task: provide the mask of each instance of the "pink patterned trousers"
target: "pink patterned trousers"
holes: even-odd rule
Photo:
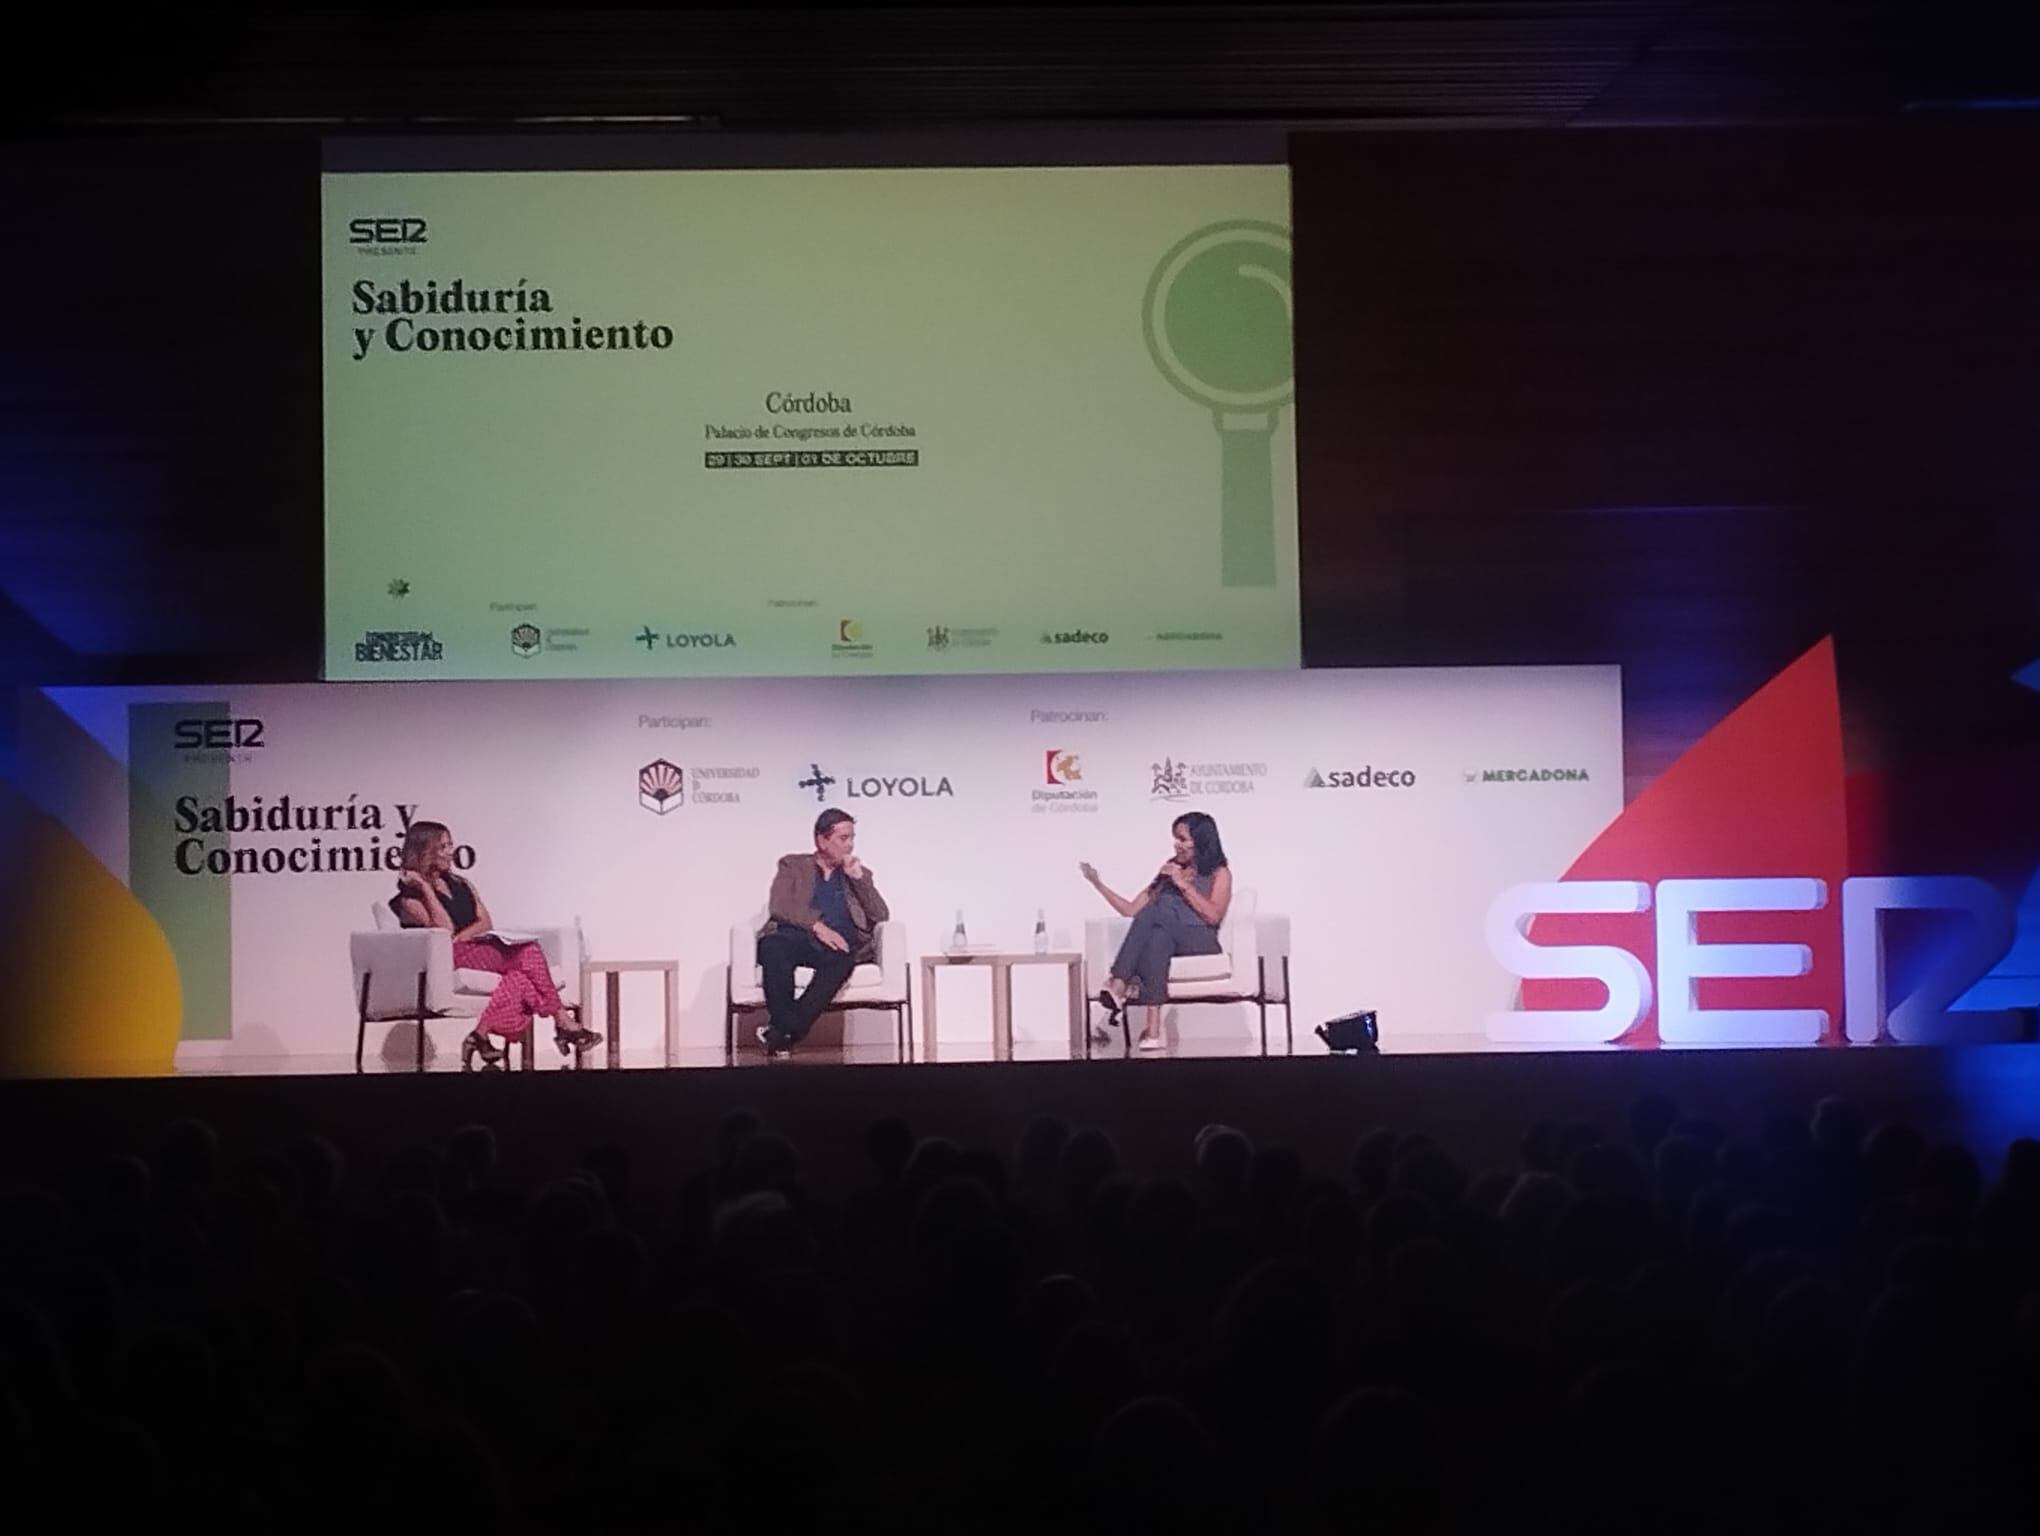
[[[541,946],[527,942],[508,947],[492,941],[462,940],[453,944],[453,961],[456,968],[500,973],[501,977],[477,1021],[476,1030],[509,1039],[523,1035],[536,1014],[558,1018],[563,1003],[553,983]]]

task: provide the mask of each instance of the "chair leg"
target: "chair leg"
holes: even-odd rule
[[[425,1069],[425,1031],[427,980],[426,972],[421,970],[418,974],[417,983],[417,1017],[416,1070],[422,1073]]]
[[[1288,956],[1284,955],[1282,959],[1282,971],[1284,983],[1283,1002],[1285,1029],[1285,1054],[1293,1056],[1294,1051],[1293,1028],[1293,991],[1290,979],[1290,964]]]
[[[364,1069],[365,1035],[373,972],[368,970],[363,976],[360,992],[355,1070],[359,1075]]]

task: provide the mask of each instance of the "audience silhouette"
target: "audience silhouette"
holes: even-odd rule
[[[2033,1494],[2040,1413],[2040,1141],[2015,1142],[1993,1180],[1971,1154],[1832,1099],[1738,1139],[1653,1094],[1601,1125],[1539,1122],[1523,1137],[1519,1169],[1471,1170],[1431,1138],[1370,1130],[1340,1171],[1214,1123],[1187,1150],[1188,1181],[1138,1176],[1106,1131],[1038,1118],[1008,1156],[876,1119],[862,1140],[867,1174],[846,1200],[811,1193],[800,1140],[743,1111],[722,1119],[684,1180],[641,1179],[647,1148],[617,1141],[529,1185],[507,1179],[497,1131],[466,1125],[363,1179],[338,1146],[312,1135],[275,1150],[232,1146],[195,1120],[170,1125],[151,1158],[113,1152],[48,1182],[0,1185],[0,1477],[20,1529],[118,1519],[322,1529],[486,1521],[491,1529],[777,1529],[829,1521],[897,1531],[1487,1531],[1533,1519],[1633,1530],[1993,1528]]]

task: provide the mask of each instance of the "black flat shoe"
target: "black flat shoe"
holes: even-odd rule
[[[507,1052],[492,1042],[483,1034],[478,1031],[465,1036],[461,1048],[461,1068],[463,1072],[477,1071],[500,1071]],[[483,1064],[478,1069],[474,1063],[478,1057]]]

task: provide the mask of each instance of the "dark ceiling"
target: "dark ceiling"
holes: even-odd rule
[[[2025,107],[2040,101],[2040,4],[1966,0],[1421,0],[1402,4],[606,11],[160,12],[107,19],[86,9],[55,20],[4,109],[16,129],[47,132],[181,125],[324,131],[352,121],[368,126],[695,119],[729,129],[914,127],[951,123],[1223,121],[1297,125],[1561,124],[1801,119]]]

